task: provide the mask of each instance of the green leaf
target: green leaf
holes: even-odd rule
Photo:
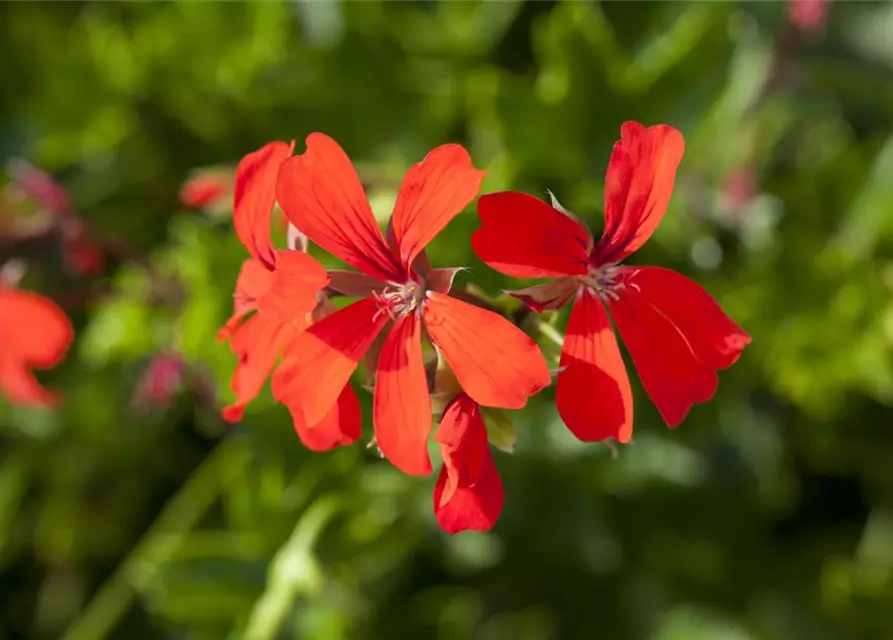
[[[497,448],[507,453],[514,453],[515,447],[518,437],[517,430],[502,410],[488,407],[483,407],[482,411],[484,418],[487,431],[488,441]]]

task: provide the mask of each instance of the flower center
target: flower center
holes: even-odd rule
[[[583,284],[595,293],[603,300],[610,298],[614,300],[620,299],[616,290],[624,285],[617,281],[616,277],[619,271],[619,267],[615,265],[611,266],[602,266],[596,267],[590,266],[588,274],[580,278]]]
[[[416,310],[424,298],[424,287],[416,282],[409,282],[402,284],[390,284],[380,291],[373,292],[373,297],[378,305],[378,310],[375,316],[375,320],[382,314],[387,314],[392,320],[400,316],[406,315]]]

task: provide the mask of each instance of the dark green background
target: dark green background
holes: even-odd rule
[[[53,243],[28,248],[25,286],[49,294],[113,291],[69,307],[79,337],[63,366],[43,378],[67,394],[60,413],[0,407],[0,638],[133,639],[409,638],[507,640],[598,638],[609,640],[852,640],[893,638],[893,130],[893,6],[887,3],[835,2],[825,39],[792,31],[783,2],[586,2],[0,3],[0,157],[25,157],[59,176],[92,227],[128,240],[145,262],[113,260],[98,281],[66,273]],[[312,455],[296,439],[286,412],[264,392],[238,427],[228,427],[188,389],[170,409],[138,414],[129,401],[150,358],[170,347],[214,380],[217,406],[230,400],[228,381],[236,359],[213,336],[227,316],[238,265],[246,255],[224,220],[185,210],[176,202],[179,186],[195,167],[228,163],[269,141],[323,131],[338,140],[370,179],[376,210],[384,220],[403,171],[439,143],[462,142],[488,174],[483,192],[513,188],[544,196],[546,189],[600,230],[604,168],[624,120],[679,127],[688,143],[671,206],[656,236],[629,263],[672,267],[699,280],[754,338],[738,364],[720,375],[719,393],[671,433],[637,384],[635,440],[614,457],[608,446],[575,442],[558,421],[549,389],[512,417],[520,434],[515,455],[494,453],[508,495],[503,516],[492,533],[445,536],[435,524],[430,501],[434,478],[406,478],[363,446]],[[492,294],[515,284],[485,268],[470,252],[469,235],[478,223],[471,207],[428,248],[436,266],[472,266],[470,279]],[[752,171],[757,187],[749,202],[735,207],[725,186],[740,171]],[[156,291],[160,274],[175,277],[174,292]]]

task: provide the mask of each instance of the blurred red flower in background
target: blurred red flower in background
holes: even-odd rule
[[[59,396],[43,387],[33,375],[32,368],[47,369],[56,366],[63,358],[73,338],[73,329],[67,316],[51,301],[35,293],[13,288],[0,283],[0,392],[15,404],[51,406],[57,403]]]
[[[191,209],[214,209],[232,206],[233,188],[235,180],[235,171],[229,168],[219,168],[215,167],[208,169],[198,169],[180,188],[180,204]]]

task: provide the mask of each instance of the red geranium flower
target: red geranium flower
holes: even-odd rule
[[[223,410],[224,419],[233,423],[241,420],[246,404],[256,397],[287,343],[302,331],[317,317],[328,312],[324,304],[320,304],[320,291],[330,282],[326,272],[318,262],[300,250],[274,250],[270,236],[270,219],[274,204],[276,176],[283,161],[291,155],[294,146],[279,142],[274,142],[244,157],[238,167],[235,187],[234,224],[237,235],[252,257],[244,262],[237,283],[234,298],[234,314],[218,334],[220,340],[231,339],[231,348],[240,358],[231,384],[238,400]],[[339,406],[308,425],[314,428],[311,435],[306,424],[295,425],[305,445],[313,449],[328,448],[354,441],[360,436],[359,402],[348,387]],[[262,313],[256,313],[246,320],[247,315],[259,309]]]
[[[51,301],[34,293],[16,289],[0,284],[0,391],[11,401],[18,404],[52,406],[58,401],[58,395],[42,387],[32,373],[31,368],[47,369],[56,366],[62,359],[73,338],[72,326],[64,313]]]
[[[678,273],[660,267],[626,267],[618,264],[645,243],[659,224],[671,197],[677,167],[685,151],[682,135],[672,127],[661,125],[648,128],[630,121],[622,126],[622,139],[615,144],[607,172],[605,191],[605,230],[596,244],[587,226],[569,212],[523,193],[503,192],[482,196],[477,207],[482,225],[472,236],[473,249],[486,264],[507,275],[522,278],[558,278],[551,282],[512,293],[536,311],[557,309],[574,299],[561,356],[556,395],[557,409],[568,428],[582,441],[599,441],[609,437],[628,443],[632,433],[633,407],[629,380],[606,309],[610,311],[647,392],[670,428],[680,424],[693,404],[708,401],[717,388],[716,370],[727,368],[737,360],[750,338],[697,283]]]
[[[474,169],[468,154],[460,145],[439,146],[409,170],[399,191],[391,221],[391,246],[378,227],[358,177],[347,155],[333,139],[319,133],[308,136],[306,153],[285,161],[279,175],[276,197],[292,223],[316,243],[363,273],[329,271],[332,289],[362,298],[310,327],[287,346],[283,361],[273,377],[273,395],[311,424],[329,411],[361,360],[387,325],[392,325],[382,343],[378,359],[373,412],[376,441],[385,457],[407,474],[426,475],[432,471],[426,444],[432,423],[432,410],[422,355],[422,331],[441,352],[467,395],[481,405],[520,409],[529,397],[551,382],[545,359],[534,342],[504,317],[448,296],[456,269],[430,269],[423,248],[476,196],[485,172]],[[289,287],[291,273],[275,277],[281,287]]]

